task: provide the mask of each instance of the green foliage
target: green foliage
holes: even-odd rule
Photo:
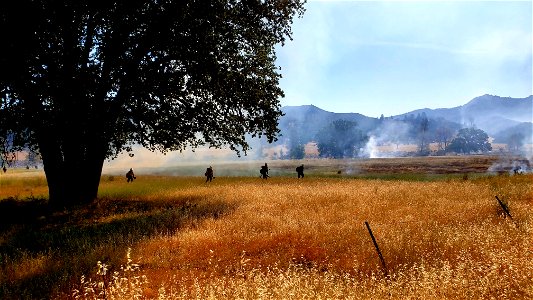
[[[95,199],[103,161],[125,151],[132,151],[132,144],[139,144],[153,151],[181,150],[206,144],[212,147],[227,145],[238,154],[249,149],[244,135],[266,136],[270,143],[278,136],[277,122],[281,114],[279,99],[284,95],[278,84],[281,76],[275,64],[275,46],[290,38],[292,17],[303,14],[303,3],[296,0],[282,1],[185,1],[179,0],[157,1],[36,1],[22,0],[0,9],[0,40],[4,41],[0,63],[0,137],[12,133],[21,140],[16,144],[35,146],[40,150],[49,181],[50,200],[60,202],[66,199],[77,202]],[[76,170],[83,178],[67,175]]]
[[[351,158],[357,156],[359,149],[363,146],[367,139],[357,127],[357,123],[353,121],[341,120],[336,120],[318,132],[316,139],[319,152],[321,157],[340,158]]]
[[[291,145],[291,147],[289,150],[289,158],[292,159],[303,159],[305,156],[305,149],[304,145],[300,144],[293,144],[295,145]]]
[[[428,136],[429,124],[429,120],[426,115],[427,114],[423,113],[420,118],[418,130],[418,151],[420,155],[428,155],[430,151],[429,144],[430,141]]]
[[[510,151],[518,152],[524,144],[524,141],[525,137],[522,133],[518,132],[519,133],[514,133],[510,135],[507,139],[507,144]]]
[[[475,153],[479,152],[484,153],[492,150],[492,147],[488,140],[489,138],[487,134],[483,130],[474,128],[464,128],[460,129],[457,135],[451,142],[448,146],[447,150],[459,153]]]
[[[305,155],[304,138],[301,132],[299,132],[301,128],[300,127],[297,120],[292,120],[287,123],[287,129],[289,138],[288,149],[289,147],[289,152],[286,158],[291,159],[303,159]]]

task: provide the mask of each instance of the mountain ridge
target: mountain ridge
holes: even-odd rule
[[[474,98],[463,105],[450,108],[443,108],[431,109],[427,108],[415,110],[404,114],[396,115],[399,117],[410,114],[425,113],[428,117],[433,118],[441,117],[447,120],[462,124],[468,124],[472,123],[481,128],[488,128],[487,132],[494,134],[498,131],[491,130],[490,125],[492,118],[497,117],[507,119],[516,123],[527,122],[531,122],[533,114],[533,94],[527,97],[521,98],[502,97],[493,95],[486,94]]]
[[[438,108],[434,109],[426,108],[419,109],[385,118],[389,120],[404,120],[423,115],[435,123],[450,124],[455,128],[469,127],[473,126],[483,130],[491,136],[496,138],[497,142],[503,142],[504,137],[514,133],[523,134],[527,143],[533,143],[533,95],[522,98],[502,97],[494,95],[486,94],[474,98],[463,105],[449,108]],[[380,119],[363,115],[359,113],[339,113],[326,111],[312,104],[296,106],[282,106],[283,115],[280,119],[280,128],[284,136],[294,136],[294,130],[299,131],[302,140],[307,141],[312,140],[317,131],[333,121],[341,119],[357,122],[360,129],[364,132],[371,132],[380,126]]]

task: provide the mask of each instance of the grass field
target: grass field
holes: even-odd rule
[[[207,185],[200,176],[169,176],[175,169],[158,170],[158,176],[137,171],[137,181],[127,184],[123,176],[110,173],[103,176],[97,201],[89,206],[63,211],[50,211],[46,205],[46,181],[41,172],[21,170],[0,175],[0,247],[0,298],[5,299],[280,299],[527,299],[533,298],[532,193],[533,174],[512,175],[507,172],[485,173],[497,160],[490,157],[458,157],[438,159],[400,159],[357,161],[270,161],[272,178],[263,181],[256,176],[226,176],[221,174],[245,174],[263,162],[244,166],[231,163],[215,166],[215,180]],[[298,180],[292,170],[299,162],[306,165],[306,178]],[[370,225],[385,262],[383,266],[364,222]],[[495,196],[502,200],[512,216],[507,218]],[[202,168],[190,166],[189,173]]]
[[[460,175],[467,173],[477,174],[486,174],[491,167],[499,166],[493,173],[499,171],[510,172],[512,167],[513,163],[528,161],[523,158],[512,156],[444,156],[422,157],[386,158],[362,159],[307,159],[298,161],[286,160],[268,160],[271,176],[294,176],[296,166],[304,163],[306,176],[333,177],[357,177],[362,178],[377,177],[385,177],[398,174],[405,175],[415,175],[421,178],[427,175],[440,178],[444,176],[432,176],[445,174]],[[199,162],[183,163],[178,166],[156,167],[151,168],[145,165],[139,168],[135,167],[137,174],[150,174],[180,176],[202,176],[207,166],[212,165],[215,170],[215,176],[243,176],[258,177],[260,167],[265,161],[219,161],[214,164],[210,163],[199,164]],[[124,177],[125,172],[130,166],[126,168],[107,168],[106,173],[114,175]]]

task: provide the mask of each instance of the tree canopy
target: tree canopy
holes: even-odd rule
[[[281,113],[279,100],[284,94],[278,85],[281,75],[275,63],[275,45],[282,44],[290,37],[293,17],[302,15],[304,2],[295,0],[279,1],[222,1],[149,0],[141,1],[81,1],[20,0],[0,9],[0,39],[2,43],[0,59],[0,136],[10,136],[16,145],[37,148],[41,154],[49,187],[50,201],[64,204],[66,200],[76,203],[91,201],[96,195],[104,161],[132,148],[135,143],[152,150],[164,152],[206,145],[213,147],[228,146],[239,154],[250,149],[244,135],[265,136],[271,143],[279,133],[277,126]],[[72,171],[82,175],[73,180]]]
[[[345,120],[335,120],[318,132],[316,137],[319,154],[320,157],[339,158],[352,158],[356,156],[360,148],[366,143],[367,139],[357,127],[357,122]]]
[[[455,138],[451,142],[448,146],[447,150],[459,153],[469,153],[484,152],[491,151],[492,147],[489,142],[489,138],[487,134],[483,130],[475,128],[461,128],[458,132]]]
[[[524,144],[524,142],[525,136],[520,132],[516,132],[511,134],[507,137],[506,141],[508,148],[509,151],[516,152],[520,152],[520,150]]]

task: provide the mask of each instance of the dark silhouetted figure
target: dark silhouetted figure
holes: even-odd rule
[[[128,182],[133,182],[134,178],[135,180],[136,178],[132,169],[131,167],[129,171],[128,171],[126,175],[127,181]]]
[[[213,169],[210,165],[206,170],[206,171],[204,175],[206,176],[206,182],[211,182],[214,178],[214,174]]]
[[[6,169],[5,164],[2,168],[3,172],[6,173],[7,171],[7,167]]]
[[[300,166],[296,167],[296,171],[298,175],[298,178],[304,178],[304,166],[303,164]]]
[[[269,171],[267,163],[265,163],[265,165],[261,167],[260,172],[261,175],[259,176],[264,179],[265,179],[269,178],[268,171]]]
[[[513,168],[513,172],[515,175],[522,174],[522,170],[521,166],[517,166]]]

